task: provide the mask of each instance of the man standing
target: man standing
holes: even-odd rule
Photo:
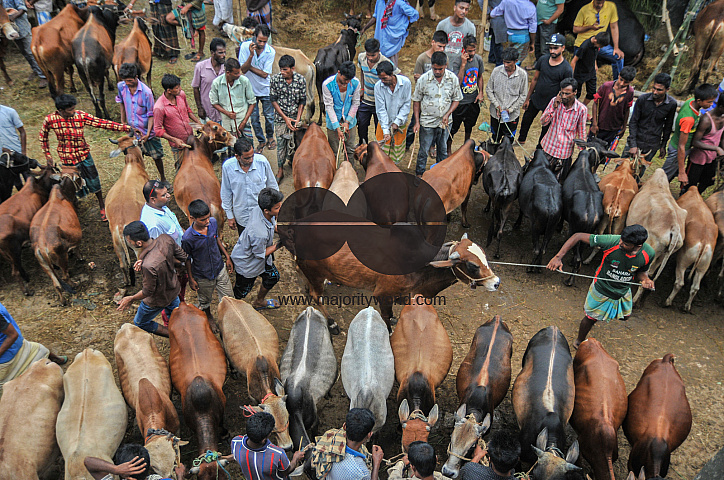
[[[168,190],[169,184],[158,180],[150,180],[143,186],[143,194],[146,202],[141,213],[140,219],[146,227],[151,239],[156,238],[162,234],[166,234],[172,238],[174,242],[181,246],[182,238],[184,232],[179,223],[176,216],[167,205],[172,195]]]
[[[551,39],[556,30],[557,23],[564,10],[565,0],[538,0],[536,7],[537,21],[538,22],[535,46],[535,56],[536,60],[548,52],[548,46]]]
[[[526,71],[516,64],[518,57],[518,51],[513,48],[506,48],[502,53],[503,65],[496,67],[491,74],[486,90],[490,103],[491,128],[493,135],[493,142],[499,143],[502,139],[506,135],[512,144],[519,120],[521,106],[528,93],[528,84]]]
[[[209,119],[217,123],[221,123],[221,113],[211,106],[210,97],[211,83],[219,76],[225,73],[226,47],[225,42],[219,38],[213,38],[210,43],[210,58],[199,62],[195,65],[193,78],[191,83],[193,90],[194,98],[199,118],[203,120]]]
[[[575,233],[565,243],[553,259],[548,263],[547,268],[554,271],[562,269],[562,259],[568,251],[580,242],[605,250],[606,252],[591,284],[585,303],[585,316],[581,322],[577,339],[572,346],[577,349],[597,321],[628,320],[633,308],[631,289],[627,282],[640,282],[643,289],[654,289],[654,282],[646,274],[655,254],[654,248],[645,243],[649,234],[643,226],[635,224],[625,227],[620,235],[599,235],[584,233]]]
[[[552,170],[559,176],[561,168],[572,156],[575,138],[583,139],[585,134],[585,126],[587,114],[587,108],[575,98],[578,85],[572,77],[564,80],[560,83],[560,93],[550,101],[541,118],[541,124],[550,126],[541,142],[542,148],[551,165]]]
[[[702,195],[709,186],[714,185],[714,179],[718,165],[724,157],[724,103],[721,93],[717,106],[703,115],[693,136],[692,147],[687,170],[688,184],[682,188],[682,193],[692,186],[696,186]]]
[[[502,44],[507,41],[507,28],[505,20],[503,16],[491,17],[490,12],[502,3],[502,0],[488,0],[488,6],[487,15],[490,27],[488,31],[490,35],[490,50],[488,56],[488,62],[498,66],[502,65]],[[478,0],[478,4],[481,10],[483,9],[485,0]]]
[[[250,17],[256,20],[258,24],[266,26],[271,32],[273,19],[272,16],[272,0],[246,0],[247,12],[247,17]]]
[[[634,90],[631,84],[636,74],[636,68],[628,66],[622,69],[617,80],[606,82],[601,86],[594,97],[590,134],[604,141],[610,148],[616,139],[624,135],[628,121],[630,111],[634,98]]]
[[[436,52],[444,52],[446,46],[448,41],[446,32],[439,30],[433,34],[433,37],[431,47],[417,57],[414,69],[414,79],[416,83],[423,74],[431,70],[432,65],[431,60],[432,55]],[[409,149],[415,141],[415,134],[413,128],[407,128],[406,149]],[[416,123],[414,114],[410,121],[410,125],[414,125]],[[431,151],[431,156],[436,156],[432,153]]]
[[[176,64],[180,51],[176,28],[176,26],[168,23],[167,16],[173,9],[173,5],[171,0],[153,0],[149,5],[152,17],[157,21],[152,25],[152,29],[154,38],[153,55],[159,58],[169,58],[169,64]],[[136,0],[131,0],[126,10],[131,10]]]
[[[525,59],[530,51],[534,51],[537,26],[537,17],[536,8],[534,4],[528,0],[503,0],[498,6],[491,11],[490,16],[495,17],[504,16],[507,28],[508,40],[513,48],[517,49],[519,56],[518,64],[522,63]]]
[[[467,35],[463,41],[463,50],[460,58],[453,60],[450,70],[457,76],[461,92],[463,97],[452,115],[452,126],[447,141],[447,151],[450,152],[452,147],[452,139],[464,122],[465,130],[465,142],[469,139],[478,119],[480,111],[479,102],[483,101],[483,79],[484,63],[483,58],[476,54],[477,41],[475,36]]]
[[[32,69],[30,80],[36,76],[40,79],[38,87],[44,89],[47,85],[47,79],[38,65],[31,50],[32,35],[31,30],[31,26],[27,17],[27,6],[23,0],[3,0],[4,7],[7,11],[10,22],[14,22],[20,36],[14,40],[18,48]]]
[[[375,33],[374,38],[379,41],[379,47],[383,56],[390,60],[396,67],[398,64],[398,57],[399,53],[402,48],[409,33],[409,24],[416,22],[419,18],[419,12],[405,0],[376,0],[375,13],[371,21],[375,21]],[[361,66],[363,62],[359,62]]]
[[[373,38],[364,42],[365,52],[361,52],[358,57],[358,62],[362,75],[362,79],[364,86],[361,96],[360,106],[357,112],[358,130],[358,135],[359,143],[368,144],[368,130],[373,116],[376,128],[378,124],[378,119],[375,108],[374,86],[379,81],[377,67],[381,61],[390,61],[387,57],[380,53],[380,43],[377,39]]]
[[[176,167],[180,165],[184,148],[188,148],[187,141],[188,137],[194,133],[190,125],[190,118],[201,125],[201,120],[193,113],[188,104],[185,92],[181,89],[180,78],[172,74],[166,73],[162,78],[161,84],[164,92],[156,101],[153,112],[154,122],[154,132],[156,137],[163,138],[167,140],[173,153]]]
[[[355,78],[356,69],[352,61],[346,61],[339,68],[338,73],[324,80],[322,87],[322,97],[325,107],[327,135],[329,143],[334,153],[337,154],[340,142],[344,142],[345,146],[346,156],[351,162],[357,142],[355,128],[357,120],[356,113],[360,104],[361,85],[359,80]]]
[[[393,64],[388,61],[381,61],[377,67],[379,80],[374,87],[374,95],[377,100],[375,106],[379,122],[376,133],[376,140],[383,145],[391,142],[388,154],[396,164],[400,161],[405,152],[405,142],[408,116],[411,108],[411,83],[408,78],[395,72]]]
[[[273,75],[270,82],[270,98],[276,112],[275,121],[275,131],[277,143],[277,154],[278,170],[275,178],[279,184],[284,176],[283,167],[287,160],[291,163],[294,151],[292,143],[294,134],[301,119],[307,101],[307,89],[306,82],[303,76],[295,72],[295,58],[289,55],[283,55],[279,61],[280,73]]]
[[[276,149],[276,143],[274,139],[274,110],[270,98],[270,77],[272,73],[275,50],[268,43],[270,32],[269,27],[263,24],[256,27],[251,39],[241,44],[239,54],[239,61],[241,65],[241,71],[251,83],[255,95],[254,108],[250,119],[259,143],[255,153],[262,153],[265,146],[271,150]],[[260,101],[265,119],[266,138],[261,125],[258,105]]]
[[[439,22],[435,30],[441,30],[446,32],[448,36],[448,42],[445,48],[445,52],[447,56],[447,61],[451,64],[460,57],[463,49],[463,39],[468,35],[476,36],[476,32],[474,24],[466,17],[470,7],[470,0],[455,0],[453,15]]]
[[[562,55],[565,48],[565,37],[561,34],[554,34],[549,45],[549,52],[538,59],[535,64],[535,73],[529,87],[528,95],[522,107],[525,112],[520,125],[519,140],[520,145],[525,144],[530,127],[537,115],[546,108],[548,104],[558,93],[560,89],[560,81],[573,76],[572,67]],[[547,126],[544,126],[539,137],[538,145],[547,131]]]
[[[97,170],[90,152],[90,148],[84,137],[84,129],[85,125],[112,131],[133,132],[132,127],[111,121],[98,118],[86,112],[74,109],[78,101],[74,96],[67,94],[62,94],[55,98],[56,111],[46,116],[41,127],[39,135],[42,150],[48,164],[52,164],[53,160],[49,149],[49,134],[51,130],[55,133],[58,143],[57,150],[60,161],[65,165],[72,165],[77,167],[79,175],[85,180],[85,186],[76,193],[81,198],[90,193],[95,193],[99,204],[101,220],[106,222],[105,208],[100,181]]]
[[[458,77],[447,69],[447,58],[444,52],[435,52],[432,57],[432,69],[420,77],[412,97],[414,113],[416,120],[414,131],[419,134],[420,147],[418,153],[416,168],[416,177],[421,177],[425,170],[427,161],[427,155],[431,145],[435,144],[437,148],[436,162],[440,162],[448,157],[446,140],[449,133],[448,124],[451,115],[463,98]]]
[[[584,41],[576,50],[574,56],[571,61],[571,66],[574,71],[574,77],[580,86],[578,94],[578,99],[582,95],[584,83],[586,88],[586,95],[583,102],[585,106],[593,99],[596,91],[598,65],[596,59],[600,48],[610,44],[610,34],[606,31],[600,32]]]
[[[0,105],[0,149],[9,149],[27,156],[27,135],[23,124],[16,110],[8,106]]]
[[[490,435],[487,450],[483,450],[479,444],[476,447],[471,461],[467,463],[461,468],[459,477],[463,480],[496,479],[497,480],[514,480],[514,468],[518,463],[521,450],[520,444],[517,438],[502,431],[498,431]],[[489,466],[482,465],[481,460],[487,455],[489,458]]]
[[[598,57],[610,63],[612,67],[612,78],[618,78],[620,70],[623,68],[624,54],[619,48],[619,33],[617,8],[614,2],[605,0],[593,0],[590,4],[584,5],[579,11],[575,19],[573,29],[573,33],[577,35],[574,45],[576,47],[580,47],[584,41],[600,32],[604,32],[610,27],[612,45],[601,47],[598,52]]]
[[[220,194],[223,208],[226,214],[229,228],[236,229],[240,235],[249,221],[252,210],[258,207],[258,195],[263,187],[278,189],[278,185],[268,161],[263,155],[254,153],[253,146],[249,139],[242,137],[236,141],[234,148],[235,156],[225,161],[222,167],[222,177]]]
[[[243,75],[239,61],[234,58],[228,58],[225,63],[225,73],[215,78],[212,83],[209,93],[209,100],[213,108],[220,113],[222,127],[237,137],[245,136],[250,139],[253,137],[249,120],[255,107],[257,100],[249,79]]]

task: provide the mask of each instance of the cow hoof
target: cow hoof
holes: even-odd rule
[[[336,322],[330,319],[328,322],[328,328],[331,335],[339,335],[341,332],[340,328]]]
[[[461,226],[464,228],[470,228],[470,223],[466,222],[461,222]]]
[[[571,276],[571,278],[567,279],[564,280],[564,284],[569,287],[570,287],[574,285],[574,280]]]

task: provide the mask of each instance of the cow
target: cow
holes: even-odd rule
[[[8,14],[3,5],[0,5],[0,72],[1,70],[8,86],[12,86],[14,82],[8,75],[4,61],[5,54],[10,40],[15,40],[19,37],[19,33],[16,27],[9,19]]]
[[[718,237],[713,260],[715,262],[724,257],[724,190],[719,190],[709,196],[705,203],[711,211],[718,229]],[[719,290],[717,295],[721,299],[724,288],[724,260],[722,263],[722,267],[718,275]]]
[[[63,383],[63,372],[60,366],[46,359],[42,359],[32,364],[23,374],[3,386],[3,394],[0,398],[0,472],[0,480],[10,480],[19,479],[36,480],[48,477],[48,473],[52,470],[59,452],[56,438],[56,421],[64,398]]]
[[[221,208],[220,183],[213,168],[211,159],[215,150],[234,144],[235,137],[228,132],[219,124],[209,120],[197,131],[197,135],[188,139],[191,148],[184,150],[174,181],[174,189],[176,202],[188,217],[188,204],[197,199],[201,199],[208,205],[212,216],[216,219],[220,236],[225,222],[225,211]]]
[[[637,472],[644,468],[646,478],[659,477],[665,478],[668,472],[671,453],[684,442],[691,429],[692,423],[692,415],[684,384],[674,365],[674,354],[668,353],[661,359],[654,359],[645,370],[635,389],[628,396],[628,412],[623,424],[624,433],[631,446],[627,470]]]
[[[82,237],[82,231],[76,208],[76,184],[83,181],[74,167],[65,167],[60,183],[53,186],[47,202],[33,217],[30,227],[30,239],[33,252],[41,267],[50,278],[62,305],[67,305],[67,299],[63,291],[74,294],[76,290],[69,284],[70,280],[68,269],[68,253],[79,245]],[[56,274],[55,269],[60,270],[60,275]]]
[[[180,447],[189,443],[181,440],[173,434],[178,434],[180,425],[178,415],[170,399],[171,389],[171,381],[168,364],[160,353],[151,334],[129,323],[124,323],[116,334],[114,342],[114,353],[121,389],[126,402],[136,412],[136,421],[149,453],[153,471],[164,477],[170,477],[174,471],[174,466]]]
[[[523,175],[522,168],[516,156],[509,139],[505,137],[496,151],[485,164],[483,168],[483,186],[489,198],[485,211],[489,211],[492,203],[492,219],[488,231],[486,247],[491,245],[494,235],[497,240],[497,247],[493,258],[500,258],[500,245],[504,227],[512,205],[518,194]]]
[[[533,258],[530,263],[534,265],[539,265],[550,241],[562,217],[563,206],[561,185],[557,180],[543,151],[539,149],[535,152],[532,162],[527,165],[519,189],[519,198],[520,214],[514,226],[516,230],[520,227],[524,215],[531,220],[531,231],[533,246]],[[528,274],[539,270],[533,267],[527,267]]]
[[[150,89],[152,85],[151,81],[152,59],[151,43],[148,37],[148,30],[147,21],[139,18],[135,18],[132,30],[124,40],[115,46],[112,59],[112,66],[118,78],[120,66],[124,63],[134,63],[138,65],[139,69],[139,77],[146,75],[146,83]]]
[[[657,169],[632,200],[626,221],[626,225],[639,224],[648,230],[648,236],[647,243],[655,250],[655,257],[648,269],[654,274],[653,278],[654,282],[663,270],[671,255],[681,248],[684,242],[685,226],[687,212],[678,205],[672,196],[666,174],[662,169]],[[637,304],[642,297],[644,289],[639,288],[633,299],[634,304]]]
[[[690,313],[693,300],[699,290],[700,283],[709,268],[713,258],[718,236],[718,228],[711,211],[704,202],[696,186],[691,186],[677,201],[678,205],[687,212],[685,224],[685,231],[684,246],[677,252],[676,273],[676,280],[671,293],[665,302],[665,306],[671,306],[674,299],[685,282],[684,276],[687,269],[691,267],[689,278],[693,278],[688,300],[682,310]]]
[[[326,135],[318,125],[311,123],[308,128],[294,155],[292,167],[295,191],[305,188],[317,188],[330,189],[336,170],[335,154],[329,145]]]
[[[693,62],[689,78],[681,90],[681,93],[691,91],[699,82],[699,76],[705,60],[709,59],[709,66],[704,75],[704,82],[706,82],[710,75],[715,71],[724,52],[724,0],[717,0],[710,3],[699,12],[694,22],[693,29],[695,36],[695,44]]]
[[[379,431],[386,422],[387,410],[387,400],[395,379],[395,366],[393,353],[390,343],[390,337],[385,324],[380,315],[373,307],[368,307],[359,312],[350,324],[347,334],[347,339],[341,362],[341,377],[345,392],[350,400],[350,408],[368,408],[376,417],[373,432]]]
[[[403,429],[402,448],[404,452],[412,441],[418,440],[427,441],[428,435],[438,418],[435,389],[441,385],[447,375],[452,363],[452,345],[445,329],[441,322],[435,309],[422,295],[415,295],[408,304],[403,307],[397,327],[390,337],[390,342],[394,356],[396,378],[400,386],[397,395],[397,401],[400,405],[398,412]],[[430,412],[426,419],[423,412]]]
[[[125,285],[135,285],[136,281],[135,275],[128,245],[124,239],[123,230],[128,223],[139,219],[145,202],[142,189],[149,179],[138,140],[125,134],[117,140],[109,139],[119,147],[112,154],[124,153],[125,157],[125,164],[119,178],[110,189],[106,196],[106,213],[111,234],[114,250],[124,277]],[[137,257],[141,252],[134,249]]]
[[[295,451],[309,444],[314,439],[309,434],[315,435],[319,424],[317,405],[320,399],[328,393],[337,378],[337,364],[326,319],[319,311],[308,306],[296,319],[290,332],[287,346],[281,358],[281,375],[287,397],[287,406],[289,413],[289,430]]]
[[[171,378],[174,388],[180,393],[184,422],[196,435],[199,458],[204,458],[207,451],[217,451],[220,437],[224,434],[223,419],[226,398],[222,390],[227,371],[227,364],[223,348],[212,332],[205,314],[194,306],[182,302],[173,312],[169,322],[169,335],[170,349],[169,358]],[[200,463],[189,470],[190,475],[197,475],[198,480],[210,480],[218,477],[220,469],[227,465],[227,460],[219,459]]]
[[[28,157],[19,152],[9,151],[0,153],[0,204],[12,196],[13,187],[17,188],[18,191],[22,190],[23,182],[27,180],[31,174],[30,169],[40,168],[39,163],[34,159]]]
[[[356,171],[350,162],[344,159],[340,164],[335,173],[331,184],[329,187],[329,191],[333,193],[347,205],[348,205],[351,197],[357,190],[359,186],[359,182]]]
[[[283,449],[291,449],[292,443],[288,430],[289,424],[289,415],[286,405],[286,397],[278,367],[279,351],[279,344],[277,332],[264,316],[243,300],[237,300],[230,297],[224,297],[219,306],[219,324],[224,348],[231,363],[237,370],[245,372],[247,380],[247,389],[249,397],[260,405],[248,408],[254,411],[264,411],[272,414],[275,420],[274,432],[277,438],[276,444]]]
[[[362,144],[355,150],[354,157],[358,160],[365,170],[364,182],[360,186],[361,194],[364,198],[364,203],[367,207],[368,213],[364,216],[378,224],[390,225],[399,222],[407,221],[410,210],[410,192],[414,189],[413,178],[407,174],[402,174],[401,170],[383,150],[378,142],[374,141],[367,144]],[[353,201],[355,208],[362,198]],[[425,194],[424,186],[420,193]]]
[[[88,348],[77,354],[63,377],[64,397],[63,405],[57,417],[56,428],[57,441],[65,462],[65,479],[88,479],[93,478],[85,466],[84,461],[89,455],[112,463],[112,458],[124,437],[127,424],[127,410],[125,401],[115,382],[111,365],[102,353],[96,350]]]
[[[613,464],[618,458],[618,448],[617,431],[622,424],[626,415],[628,402],[624,381],[620,373],[618,362],[608,354],[601,344],[595,338],[588,338],[579,346],[573,362],[575,389],[575,401],[570,423],[577,432],[581,453],[591,466],[596,480],[615,480]]]
[[[444,476],[458,478],[462,458],[467,456],[490,427],[495,408],[500,404],[507,394],[511,379],[511,361],[513,342],[513,337],[508,327],[498,314],[489,321],[477,328],[468,353],[461,363],[456,379],[457,393],[460,407],[455,414],[455,424],[450,442],[448,459],[441,469]]]

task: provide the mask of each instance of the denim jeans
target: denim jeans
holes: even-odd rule
[[[24,58],[25,58],[32,70],[39,78],[44,79],[46,78],[39,66],[32,52],[31,48],[32,34],[22,38],[18,38],[15,42]]]
[[[371,121],[374,117],[375,128],[377,126],[378,122],[375,106],[365,104],[364,102],[361,102],[357,112],[358,130],[359,143],[369,143],[368,138],[368,132]]]
[[[416,170],[416,175],[422,175],[426,167],[428,153],[433,143],[437,148],[436,164],[447,158],[447,149],[446,142],[450,130],[439,127],[425,127],[421,126],[419,132],[419,150],[417,155]]]
[[[612,71],[612,78],[614,81],[618,78],[620,70],[623,68],[624,64],[623,58],[619,58],[613,55],[613,46],[609,45],[608,46],[602,47],[598,50],[597,58],[601,58],[611,63]]]
[[[269,96],[257,96],[257,103],[251,115],[250,120],[259,143],[265,143],[268,137],[270,141],[274,139],[274,109]],[[263,130],[261,125],[258,102],[261,102],[264,118],[265,116],[265,129]],[[266,138],[264,134],[266,131]]]
[[[165,307],[150,307],[141,301],[134,318],[134,324],[140,328],[150,333],[155,333],[159,324],[154,321],[155,317],[159,315],[163,310],[169,318],[173,310],[179,306],[180,302],[178,295],[170,304]]]

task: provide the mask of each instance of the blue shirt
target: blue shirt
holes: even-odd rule
[[[4,342],[7,337],[6,333],[8,325],[12,325],[19,336],[14,343],[0,357],[0,364],[6,363],[13,359],[22,346],[24,339],[18,326],[3,304],[0,303],[0,345]]]
[[[31,26],[28,19],[27,9],[24,0],[3,0],[3,5],[6,10],[11,8],[17,10],[21,10],[27,12],[18,17],[13,21],[17,28],[19,35],[19,39],[31,35]]]
[[[256,96],[270,96],[270,82],[275,55],[275,51],[273,47],[267,43],[261,54],[255,53],[251,61],[252,66],[267,73],[267,77],[263,78],[249,70],[245,75],[250,82]],[[239,54],[239,62],[243,65],[249,57],[250,53],[249,48],[252,40],[248,40],[241,44]]]
[[[7,148],[17,152],[22,152],[22,149],[17,129],[24,126],[19,117],[18,113],[11,107],[0,105],[0,149]]]
[[[192,225],[183,233],[181,245],[184,250],[192,261],[192,273],[195,277],[199,277],[210,280],[215,280],[224,267],[224,261],[217,243],[218,229],[217,221],[214,217],[210,217],[207,229],[207,233],[203,234],[195,230]]]
[[[278,184],[267,159],[263,155],[255,154],[251,166],[247,173],[242,170],[236,157],[232,157],[225,161],[222,167],[222,176],[220,192],[223,208],[228,219],[233,219],[242,226],[246,226],[252,211],[258,208],[258,194],[263,188],[268,187],[278,190]]]
[[[397,54],[402,48],[409,33],[408,29],[410,23],[416,22],[419,18],[419,14],[416,9],[409,4],[406,0],[390,0],[395,2],[392,12],[388,20],[386,27],[382,28],[381,23],[387,2],[384,0],[377,0],[375,7],[375,12],[374,16],[376,20],[375,33],[374,37],[380,42],[380,50],[382,54],[389,58]]]
[[[244,478],[248,480],[282,480],[283,477],[279,474],[279,470],[284,470],[289,467],[290,462],[284,450],[273,444],[267,439],[265,444],[260,449],[252,449],[247,446],[248,437],[246,435],[233,437],[231,444],[231,451],[234,458],[241,467]]]
[[[159,210],[150,206],[146,203],[142,209],[140,220],[146,225],[149,232],[150,238],[154,239],[163,233],[168,234],[180,247],[183,231],[180,225],[175,214],[166,206]]]
[[[265,271],[265,264],[273,265],[273,260],[272,255],[266,256],[266,248],[273,245],[274,229],[277,220],[273,217],[271,221],[267,220],[261,208],[259,206],[252,212],[249,220],[244,230],[240,236],[230,255],[235,267],[237,273],[246,278],[255,278],[260,275]]]
[[[508,30],[527,30],[531,33],[536,33],[537,29],[537,15],[536,6],[528,0],[503,0],[500,5],[494,8],[490,13],[491,17],[505,16],[504,17]]]
[[[118,94],[115,99],[116,103],[120,103],[125,110],[127,123],[133,127],[138,128],[144,136],[147,132],[149,118],[153,117],[153,111],[155,102],[152,91],[149,87],[139,80],[137,85],[136,92],[132,94],[129,87],[122,81],[117,84]],[[154,130],[152,128],[150,138],[154,138]]]

